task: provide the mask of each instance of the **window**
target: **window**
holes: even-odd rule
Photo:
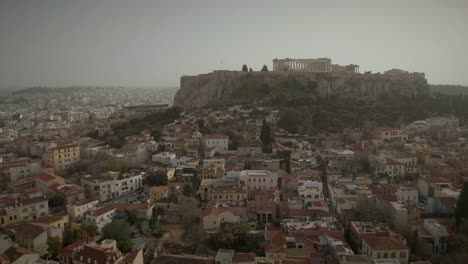
[[[406,258],[406,252],[400,252],[400,258]]]
[[[394,258],[392,259],[396,258],[396,253],[395,252],[391,252],[391,258]]]

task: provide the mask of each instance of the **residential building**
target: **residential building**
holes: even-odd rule
[[[167,186],[155,186],[151,188],[150,188],[149,192],[150,200],[151,203],[156,203],[160,201],[160,200],[164,198],[168,198],[169,194],[169,187]]]
[[[403,243],[399,237],[388,236],[386,237],[364,237],[362,240],[362,253],[372,258],[375,262],[384,260],[398,260],[402,264],[408,264],[409,256],[409,250],[407,246]]]
[[[66,144],[62,145],[59,145],[55,147],[49,148],[43,155],[43,160],[53,165],[55,170],[58,171],[65,169],[70,165],[80,160],[80,147],[75,144]]]
[[[228,148],[229,138],[227,135],[219,134],[209,134],[205,136],[205,149],[215,148],[217,152],[222,154],[228,152]]]
[[[277,172],[272,172],[265,170],[242,170],[239,177],[241,185],[247,186],[247,190],[273,190],[277,189],[278,185],[278,180],[279,178]]]
[[[424,219],[423,227],[417,227],[416,230],[418,235],[419,241],[423,247],[429,247],[431,252],[434,254],[441,254],[446,252],[448,248],[448,242],[449,234],[444,226],[440,224],[434,219]]]
[[[379,127],[374,130],[374,135],[376,138],[386,142],[397,143],[403,143],[407,141],[408,140],[408,136],[405,130],[403,129],[397,128]]]
[[[18,211],[19,215],[18,216],[19,220],[31,220],[39,218],[37,217],[45,216],[49,214],[48,199],[44,196],[36,196],[36,197],[21,199],[20,200],[18,204]]]
[[[71,220],[80,222],[84,217],[84,215],[88,212],[95,210],[99,201],[98,199],[89,199],[85,200],[77,201],[75,203],[67,204],[66,206],[66,210],[69,215],[71,219]]]
[[[139,217],[144,218],[148,220],[152,217],[154,205],[146,204],[130,204],[112,203],[96,209],[92,211],[88,211],[85,215],[84,220],[85,222],[93,224],[97,226],[99,231],[106,225],[113,221],[114,217],[115,217],[120,213],[126,214],[126,211],[133,211]]]
[[[322,182],[317,181],[305,180],[301,180],[300,182],[299,180],[298,190],[299,196],[302,201],[303,207],[307,207],[310,204],[315,201],[320,201],[324,200],[323,192],[322,191],[322,186],[323,188]]]
[[[93,176],[87,175],[81,178],[81,182],[82,186],[85,190],[86,196],[87,198],[98,199],[102,202],[107,200],[135,190],[143,186],[142,181],[142,173],[131,173],[108,172],[107,173],[103,173]]]
[[[223,224],[233,224],[240,223],[240,216],[235,215],[235,213],[227,208],[219,208],[214,207],[210,208],[204,209],[202,223],[203,221],[203,229],[208,233],[216,233],[220,232]]]

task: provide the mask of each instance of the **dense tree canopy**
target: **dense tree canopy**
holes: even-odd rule
[[[107,239],[113,239],[117,241],[117,245],[119,249],[120,250],[125,253],[126,253],[130,252],[132,248],[131,237],[131,231],[130,226],[127,222],[120,220],[116,220],[108,224],[102,229],[103,237]]]
[[[457,227],[457,228],[461,229],[460,228],[463,223],[463,222],[468,221],[468,183],[464,183],[464,185],[461,193],[457,202],[457,206],[455,212],[455,216]]]

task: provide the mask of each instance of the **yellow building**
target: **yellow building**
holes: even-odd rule
[[[211,185],[207,186],[202,186],[200,195],[202,200],[207,201],[226,201],[239,202],[247,200],[247,191],[240,187],[234,186]]]
[[[50,149],[44,153],[43,158],[44,160],[54,166],[54,170],[58,171],[62,170],[66,168],[70,165],[80,160],[80,147],[75,144],[67,144],[65,145],[61,145]]]
[[[33,221],[34,224],[42,226],[46,228],[49,227],[54,227],[59,229],[63,232],[70,227],[70,220],[69,215],[65,213],[60,213],[62,214],[58,214],[49,216],[44,216],[37,219]]]
[[[14,208],[7,210],[8,209],[0,211],[0,224],[2,225],[6,225],[13,224],[17,223],[19,219],[18,214],[18,212],[17,208]]]
[[[155,203],[159,202],[162,198],[167,198],[169,193],[169,187],[167,186],[157,186],[153,187],[149,190],[150,200],[151,203]]]
[[[379,139],[386,142],[403,143],[407,141],[408,139],[408,135],[405,130],[397,128],[396,128],[379,127],[374,130],[374,136]]]

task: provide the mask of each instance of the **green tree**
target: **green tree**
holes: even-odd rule
[[[159,171],[155,173],[151,173],[146,179],[146,184],[150,186],[166,186],[168,183],[168,179],[167,174],[163,173],[165,172],[159,172]]]
[[[117,220],[108,224],[102,229],[103,237],[107,239],[113,239],[117,241],[117,245],[119,249],[120,250],[125,253],[127,253],[131,251],[132,247],[132,243],[130,239],[131,237],[131,230],[130,225],[126,222],[121,220]]]
[[[253,72],[252,68],[249,68],[249,72]]]
[[[468,183],[464,183],[463,188],[459,197],[455,211],[455,215],[456,225],[458,229],[460,228],[462,223],[467,220],[468,220]]]
[[[90,236],[93,237],[97,235],[98,229],[96,225],[94,224],[82,224],[80,230],[84,232]]]
[[[262,125],[260,137],[261,141],[263,145],[271,145],[273,141],[273,135],[272,130],[270,126],[266,120],[263,120]]]
[[[261,71],[266,72],[268,72],[268,68],[267,65],[264,65],[261,70]]]
[[[65,205],[65,198],[62,196],[55,194],[57,195],[55,195],[49,199],[48,204],[50,208],[60,207]]]
[[[71,230],[69,229],[65,229],[65,230],[63,233],[63,246],[65,247],[70,244],[76,241],[79,237],[79,230],[75,229]]]
[[[248,71],[248,67],[245,63],[242,67],[242,71],[247,72]]]
[[[185,183],[183,187],[183,193],[182,193],[183,195],[188,197],[192,195],[193,189],[191,184],[187,183]]]
[[[47,241],[48,249],[48,253],[51,259],[56,260],[58,260],[57,259],[62,248],[62,242],[59,236],[55,236],[53,237],[49,237]]]

